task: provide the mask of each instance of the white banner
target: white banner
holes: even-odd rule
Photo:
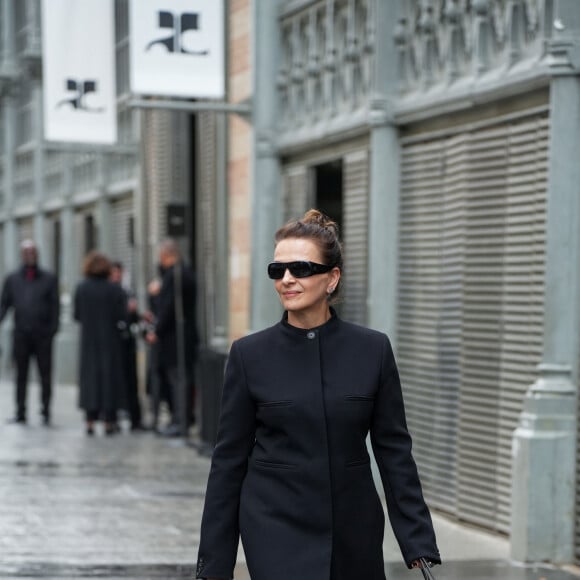
[[[141,95],[158,95],[197,98],[223,98],[225,93],[224,54],[224,23],[223,0],[131,0],[130,6],[131,48],[131,88],[133,93]]]
[[[115,143],[117,139],[117,110],[116,103],[115,68],[114,0],[42,0],[42,28],[44,107],[44,132],[45,140],[105,144]]]

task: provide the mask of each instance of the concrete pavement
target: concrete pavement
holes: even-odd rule
[[[166,440],[149,433],[133,434],[125,432],[115,437],[105,437],[100,430],[92,439],[84,434],[83,418],[76,406],[76,387],[57,386],[53,410],[53,427],[42,428],[37,404],[38,387],[32,384],[29,395],[29,422],[27,426],[4,424],[13,411],[11,382],[1,381],[0,388],[0,578],[109,578],[169,579],[191,578],[199,539],[199,526],[210,461],[174,440]],[[576,578],[572,572],[557,569],[511,566],[508,561],[509,547],[505,539],[457,524],[435,514],[435,523],[444,566],[435,568],[437,578],[450,580],[500,578],[507,580],[566,580]],[[400,564],[401,556],[390,531],[384,545],[388,580],[420,578],[419,571],[409,571]],[[235,580],[249,580],[241,551]]]

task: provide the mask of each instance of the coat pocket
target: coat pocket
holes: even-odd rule
[[[374,400],[374,396],[354,395],[348,395],[344,398],[349,401],[362,402],[373,402]]]
[[[258,459],[254,459],[254,464],[258,467],[269,469],[280,469],[285,470],[294,469],[297,467],[292,464],[281,463]]]
[[[289,400],[279,400],[277,401],[268,401],[258,402],[258,407],[280,407],[289,406],[293,404],[293,401]]]
[[[367,455],[366,457],[358,459],[351,460],[346,463],[346,468],[356,467],[360,466],[367,465],[370,463],[370,457]]]

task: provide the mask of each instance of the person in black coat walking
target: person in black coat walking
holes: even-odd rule
[[[178,246],[175,241],[170,239],[163,242],[159,251],[159,265],[161,280],[159,292],[155,297],[155,317],[153,326],[146,335],[146,340],[151,344],[156,345],[155,371],[161,398],[168,400],[171,413],[171,422],[162,433],[168,436],[188,435],[182,432],[184,423],[188,429],[194,419],[194,393],[193,376],[197,353],[198,339],[196,321],[196,281],[193,272],[183,263]],[[179,369],[181,355],[183,359],[183,369]],[[185,375],[181,378],[180,371]],[[176,283],[179,278],[181,283]]]
[[[330,305],[339,291],[342,271],[342,257],[336,224],[319,212],[311,209],[301,221],[291,222],[277,231],[274,261],[267,268],[286,313],[279,324],[234,342],[227,362],[219,430],[208,483],[202,522],[196,577],[213,580],[232,579],[240,534],[251,580],[385,580],[382,548],[385,518],[375,486],[366,441],[369,432],[384,489],[390,521],[407,566],[419,568],[421,557],[431,563],[441,563],[428,506],[424,501],[406,423],[401,387],[391,345],[385,334],[342,321]]]
[[[107,257],[93,250],[85,258],[83,268],[85,279],[77,285],[74,301],[74,319],[80,323],[80,358],[79,369],[80,407],[86,412],[86,427],[88,435],[94,435],[94,421],[104,420],[106,435],[113,435],[117,430],[117,410],[123,404],[124,382],[123,349],[121,333],[124,327],[126,315],[126,301],[124,292],[119,285],[108,281],[111,265]]]
[[[59,319],[60,301],[56,276],[38,266],[38,254],[36,246],[32,240],[25,240],[20,245],[22,264],[21,268],[8,276],[4,283],[0,300],[0,323],[10,309],[14,309],[13,356],[16,367],[16,413],[14,421],[18,423],[27,423],[27,385],[30,360],[34,355],[37,362],[41,387],[41,411],[44,424],[49,426],[52,392],[52,356],[53,340],[59,328]]]

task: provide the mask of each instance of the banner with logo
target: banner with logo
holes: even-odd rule
[[[130,6],[131,52],[130,70],[132,92],[139,95],[153,95],[198,98],[223,98],[225,93],[224,52],[224,21],[223,0],[131,0]]]
[[[45,140],[103,144],[114,144],[117,139],[117,118],[115,74],[114,0],[42,0],[42,29],[44,108],[44,132]]]

